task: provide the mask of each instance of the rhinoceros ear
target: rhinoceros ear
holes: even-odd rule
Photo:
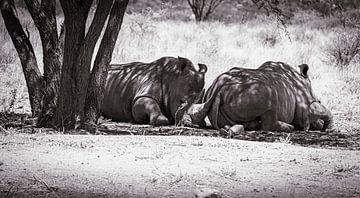
[[[181,71],[185,71],[184,70],[187,66],[188,60],[185,58],[178,56],[178,64],[179,62],[178,66]]]
[[[199,67],[199,72],[204,73],[208,72],[207,71],[207,66],[204,64],[199,63],[198,65]]]
[[[306,64],[302,64],[298,66],[300,68],[300,72],[306,79],[308,77],[307,73],[309,69],[309,66]]]

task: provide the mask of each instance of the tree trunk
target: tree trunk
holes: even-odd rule
[[[61,52],[59,40],[57,33],[56,10],[56,0],[51,0],[41,1],[41,5],[37,0],[24,0],[30,13],[39,32],[42,44],[43,54],[44,73],[43,76],[43,104],[41,113],[38,120],[38,126],[50,127],[51,123],[50,121],[55,111],[58,94],[60,82],[61,60]]]
[[[41,111],[41,102],[42,96],[41,89],[42,81],[41,74],[38,67],[35,55],[33,48],[20,23],[14,11],[15,7],[13,0],[2,0],[1,3],[1,11],[5,24],[7,30],[10,36],[19,56],[22,67],[27,85],[30,103],[33,116],[38,116]]]
[[[89,87],[87,93],[85,105],[85,119],[82,121],[86,128],[92,127],[96,124],[99,116],[103,97],[104,88],[111,60],[114,47],[116,43],[128,2],[128,0],[115,0],[115,1],[111,10],[109,20],[96,57],[91,75],[90,74]]]
[[[196,22],[198,22],[202,21],[201,16],[199,14],[195,14],[195,18]]]
[[[86,20],[93,0],[73,1],[75,0],[59,0],[63,9],[65,18],[65,39],[63,59],[63,65],[61,71],[61,84],[55,114],[52,121],[53,127],[68,129],[74,129],[76,122],[77,116],[76,110],[78,109],[77,98],[79,94],[76,89],[78,81],[76,81],[78,68],[77,61],[82,43],[84,39],[85,33]]]
[[[113,5],[114,0],[110,0],[98,1],[97,11],[87,34],[85,38],[85,30],[87,17],[93,0],[59,0],[63,9],[65,18],[65,41],[63,46],[61,42],[61,33],[58,38],[55,10],[56,4],[55,0],[40,1],[36,0],[24,0],[39,32],[42,43],[44,68],[44,80],[42,80],[35,56],[34,51],[28,38],[25,34],[18,19],[15,14],[15,6],[13,0],[4,0],[0,2],[2,14],[7,28],[19,55],[23,68],[29,91],[31,105],[34,117],[40,115],[38,125],[67,129],[75,129],[78,117],[84,119],[85,99],[89,82],[95,82],[94,88],[97,88],[105,83],[107,71],[107,65],[111,62],[111,57],[122,22],[124,14],[128,1],[116,0]],[[95,61],[95,71],[92,78],[89,80],[91,61],[94,49],[111,8],[111,12],[105,34],[100,46],[100,49]],[[96,89],[96,93],[100,92]]]
[[[77,113],[82,120],[84,116],[85,99],[88,86],[92,57],[95,49],[95,46],[100,36],[105,23],[108,16],[114,0],[101,0],[103,1],[98,1],[98,3],[95,15],[80,49],[80,54],[77,60],[76,82],[76,88],[78,95],[76,103],[77,105]]]

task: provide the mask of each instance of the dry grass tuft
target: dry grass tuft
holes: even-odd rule
[[[336,173],[347,172],[351,172],[357,170],[359,170],[360,168],[358,165],[350,165],[350,163],[348,162],[344,162],[337,164],[334,169],[335,174]]]

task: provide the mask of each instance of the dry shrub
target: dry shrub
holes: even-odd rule
[[[348,75],[344,76],[344,81],[346,84],[347,85],[346,88],[348,92],[354,95],[358,95],[360,92],[360,80],[359,75]]]
[[[359,15],[360,9],[354,9],[356,10],[351,10],[343,13],[342,18],[341,16],[342,24],[343,26],[347,26],[348,27],[360,29],[360,13]]]
[[[339,33],[337,33],[332,43],[329,44],[325,52],[325,54],[329,61],[337,66],[341,68],[344,68],[348,66],[353,60],[359,56],[360,52],[360,33],[359,29],[354,31],[346,31]]]
[[[15,102],[17,99],[17,92],[18,90],[16,89],[12,89],[10,92],[8,97],[7,98],[3,98],[1,102],[1,106],[3,106],[2,112],[3,111],[5,113],[9,113],[13,112],[14,108]]]
[[[263,45],[264,46],[274,47],[279,41],[279,34],[275,31],[269,30],[266,30],[259,32],[257,36],[258,36],[260,41]]]

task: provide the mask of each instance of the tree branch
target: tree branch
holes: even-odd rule
[[[29,94],[29,98],[33,116],[38,116],[41,110],[41,97],[42,99],[41,88],[42,80],[40,71],[38,67],[37,62],[33,48],[21,25],[21,24],[15,13],[15,5],[13,0],[2,0],[0,3],[1,13],[5,23],[6,28],[18,53],[23,70],[26,81]]]
[[[195,16],[197,22],[204,20],[207,20],[212,12],[224,1],[222,0],[191,0],[193,1],[188,0],[187,1],[193,12]]]
[[[90,78],[89,82],[89,86],[86,98],[85,111],[86,118],[82,121],[87,126],[95,124],[100,114],[100,107],[102,102],[105,83],[109,68],[109,65],[111,61],[113,49],[114,49],[123,20],[126,8],[129,0],[115,0],[112,8],[111,8],[109,20],[102,39],[100,45],[99,50],[96,56],[92,72]]]
[[[109,16],[110,10],[113,4],[113,0],[102,0],[97,2],[98,3],[95,15],[80,49],[79,55],[77,61],[78,65],[76,75],[77,75],[76,80],[77,78],[76,88],[78,95],[78,100],[77,104],[80,117],[84,117],[84,109],[86,94],[88,86],[91,65],[91,61],[95,48],[95,46],[102,31],[107,18]]]
[[[37,29],[39,33],[42,45],[44,71],[43,84],[42,93],[43,91],[43,103],[42,112],[39,117],[38,121],[38,126],[49,126],[49,121],[54,113],[56,105],[60,83],[60,75],[61,67],[62,53],[57,32],[56,9],[56,0],[42,0],[40,4],[38,0],[24,0]]]

